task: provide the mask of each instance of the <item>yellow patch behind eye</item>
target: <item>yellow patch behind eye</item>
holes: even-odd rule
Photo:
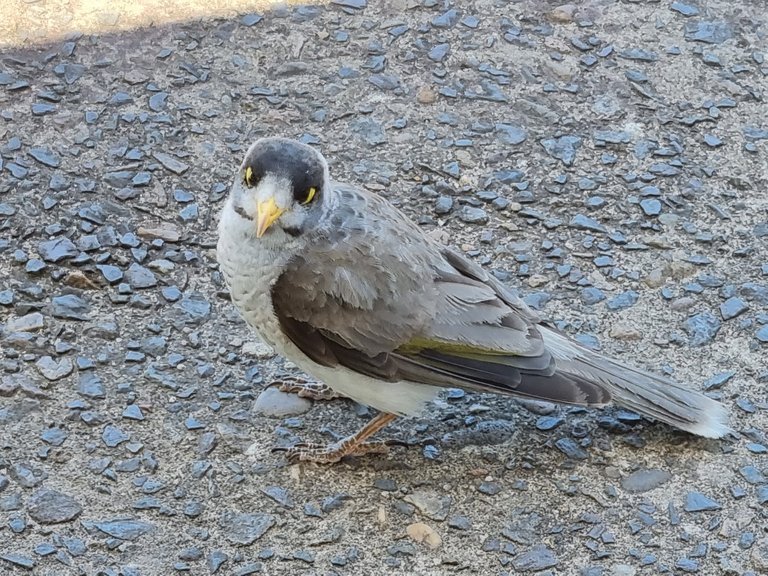
[[[245,181],[248,186],[251,186],[252,177],[253,175],[252,169],[250,166],[246,168],[245,173]]]
[[[307,197],[303,204],[307,204],[312,201],[316,193],[316,189],[314,187],[310,187],[308,191]]]

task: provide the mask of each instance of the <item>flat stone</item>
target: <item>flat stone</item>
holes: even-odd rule
[[[273,386],[267,388],[260,393],[250,410],[257,415],[282,418],[307,413],[312,407],[312,402],[295,394],[280,391],[277,387]]]
[[[768,479],[757,467],[750,465],[740,467],[739,471],[740,475],[749,483],[755,485],[759,485],[768,483]]]
[[[144,227],[139,227],[137,231],[137,235],[142,238],[148,240],[161,239],[166,242],[177,243],[181,238],[181,232],[177,225],[170,223],[164,223],[158,226],[150,228]]]
[[[288,492],[284,487],[278,486],[268,486],[261,489],[262,492],[279,504],[290,509],[295,507],[294,503]]]
[[[123,188],[129,186],[135,174],[133,171],[123,170],[118,171],[114,171],[106,173],[103,178],[104,182],[113,187],[118,188]]]
[[[731,297],[722,303],[719,308],[723,320],[729,320],[736,317],[745,312],[749,309],[749,305],[745,301],[738,297]]]
[[[727,371],[716,374],[705,381],[702,385],[702,389],[705,391],[715,390],[719,389],[731,379],[735,375],[736,371]]]
[[[72,241],[65,237],[60,237],[41,243],[38,247],[38,252],[41,258],[47,262],[57,263],[63,260],[76,257],[80,252]]]
[[[251,13],[243,16],[240,21],[243,25],[249,27],[253,26],[262,20],[263,18],[260,14]]]
[[[459,213],[459,217],[463,222],[477,224],[484,224],[488,222],[489,218],[485,210],[475,207],[464,205]]]
[[[42,147],[33,147],[29,149],[29,155],[37,161],[49,167],[58,167],[60,164],[60,156],[48,148]]]
[[[52,300],[51,313],[54,317],[64,319],[85,321],[89,319],[91,308],[87,301],[80,297],[74,294],[65,294],[65,295],[54,297]]]
[[[577,460],[584,460],[588,458],[588,453],[571,438],[561,438],[555,442],[555,446],[564,454],[569,458]]]
[[[430,49],[427,55],[429,59],[435,62],[443,62],[447,56],[450,50],[450,44],[446,43],[442,43],[437,45]]]
[[[688,3],[680,1],[675,1],[671,4],[670,9],[683,15],[687,17],[698,15],[700,12],[698,7]]]
[[[189,169],[189,165],[181,161],[177,158],[167,153],[161,152],[153,152],[153,156],[163,167],[177,175],[182,175]]]
[[[702,346],[711,342],[719,331],[722,322],[712,314],[708,312],[704,312],[691,317],[685,322],[684,327],[690,338],[690,345],[694,347]]]
[[[51,381],[57,381],[71,374],[74,369],[74,362],[69,358],[65,357],[58,360],[58,361],[47,355],[40,358],[35,364],[39,372],[47,379]]]
[[[378,122],[372,118],[364,117],[351,124],[350,128],[355,134],[359,135],[364,142],[370,146],[376,146],[381,145],[387,142],[387,136],[383,126]]]
[[[436,214],[440,215],[444,215],[450,213],[452,209],[454,204],[453,199],[449,196],[441,196],[436,199],[434,209]]]
[[[494,126],[499,139],[503,144],[516,145],[523,143],[527,138],[527,133],[525,129],[515,125],[503,123],[499,123]]]
[[[106,389],[101,379],[95,371],[82,371],[79,373],[78,384],[78,392],[85,397],[93,399],[102,399],[106,398]]]
[[[52,446],[62,446],[68,437],[68,433],[60,428],[54,427],[52,428],[46,428],[40,436],[43,441]]]
[[[449,495],[441,495],[432,490],[420,489],[410,494],[406,495],[403,500],[415,506],[422,514],[431,519],[438,521],[442,521],[447,518],[452,502],[452,497]]]
[[[627,291],[613,297],[606,302],[606,307],[610,310],[614,311],[628,308],[636,304],[639,299],[639,293],[632,290]]]
[[[562,424],[565,420],[560,416],[543,416],[538,418],[535,425],[538,430],[544,431],[548,431],[553,429]]]
[[[155,529],[153,524],[138,519],[122,518],[112,519],[112,520],[97,522],[93,525],[100,531],[114,538],[129,541],[134,541],[146,534],[153,533]]]
[[[148,269],[135,262],[133,262],[125,273],[125,278],[132,288],[137,289],[143,289],[155,287],[158,282],[154,273]]]
[[[568,225],[572,228],[604,233],[607,232],[606,228],[596,220],[582,214],[578,214],[573,217]]]
[[[34,493],[27,501],[27,510],[31,518],[37,522],[43,524],[56,524],[70,521],[78,517],[82,511],[82,506],[70,495],[54,490],[43,488]]]
[[[571,166],[574,162],[577,150],[580,148],[582,141],[581,137],[570,135],[565,135],[557,138],[553,138],[542,140],[541,143],[548,154],[554,158],[562,161],[564,165]]]
[[[671,478],[671,474],[666,471],[658,469],[641,469],[632,473],[621,481],[621,485],[624,490],[631,493],[643,493],[654,489],[668,482]]]
[[[472,427],[459,429],[445,434],[442,438],[442,444],[457,448],[470,445],[479,446],[486,446],[502,444],[509,441],[515,432],[515,427],[514,422],[507,420],[496,419],[481,421]]]
[[[418,543],[424,543],[429,548],[433,550],[439,548],[442,544],[442,540],[438,532],[436,532],[430,525],[420,522],[410,524],[406,528],[406,534],[413,540]]]
[[[642,333],[635,324],[619,322],[611,326],[609,333],[610,337],[619,340],[624,340],[629,341],[642,339]]]
[[[107,282],[111,284],[115,284],[119,282],[123,279],[123,274],[122,270],[118,267],[113,265],[97,265],[96,267],[102,274],[102,275]]]
[[[107,447],[113,448],[129,440],[130,436],[122,431],[120,428],[110,424],[105,427],[102,434],[102,440]]]
[[[728,23],[720,21],[701,21],[697,22],[691,22],[685,25],[685,40],[694,41],[711,44],[720,44],[732,38],[733,34],[731,27]]]
[[[331,0],[331,3],[343,7],[358,10],[365,8],[367,5],[367,0]]]
[[[251,544],[262,537],[276,522],[275,517],[270,514],[260,513],[241,513],[229,511],[224,511],[219,518],[219,526],[223,532],[225,538],[234,544],[246,546]]]
[[[537,545],[530,550],[516,557],[513,561],[514,568],[519,572],[538,572],[558,565],[559,561],[552,550],[542,545]]]
[[[125,408],[122,413],[122,417],[131,420],[140,421],[144,421],[144,416],[139,406],[135,404],[131,404]]]
[[[685,512],[693,512],[717,510],[721,509],[722,505],[718,501],[713,500],[701,493],[697,492],[689,492],[686,496],[684,508]]]
[[[27,464],[19,462],[10,467],[10,477],[14,479],[22,488],[33,488],[42,482],[47,476],[47,475],[44,471],[34,468]]]
[[[168,93],[160,91],[162,92],[157,92],[150,96],[148,103],[151,110],[157,112],[161,111],[165,109]]]
[[[452,27],[458,22],[460,15],[458,11],[454,9],[451,9],[439,15],[432,18],[431,23],[434,27],[443,29]]]
[[[647,216],[656,216],[660,214],[662,209],[662,204],[658,199],[652,198],[646,198],[642,200],[641,199],[640,204],[641,208]]]
[[[175,314],[184,324],[197,326],[203,324],[210,318],[211,310],[211,305],[207,298],[203,294],[195,292],[184,296],[181,300],[174,304],[173,308]]]
[[[44,316],[38,312],[34,312],[20,317],[10,319],[6,322],[5,329],[6,333],[21,332],[30,332],[39,330],[45,327]]]
[[[631,48],[620,52],[621,57],[629,60],[645,62],[654,62],[658,60],[658,54],[652,51],[639,48]]]
[[[13,304],[15,296],[13,290],[9,289],[0,290],[0,305],[5,306],[9,306]]]
[[[9,552],[4,552],[0,554],[0,559],[22,568],[31,569],[35,567],[36,563],[34,559],[20,554]]]

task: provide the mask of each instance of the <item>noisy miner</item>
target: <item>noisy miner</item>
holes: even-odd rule
[[[346,456],[385,451],[385,443],[366,440],[398,416],[418,415],[445,387],[584,406],[604,406],[612,401],[642,415],[703,437],[718,438],[729,432],[726,409],[719,403],[668,379],[599,354],[579,344],[540,317],[502,283],[460,253],[435,241],[389,202],[374,193],[331,180],[326,159],[313,148],[288,138],[261,138],[250,147],[237,174],[220,218],[217,257],[234,303],[248,324],[275,350],[339,394],[381,411],[356,434],[329,445],[300,444],[286,451],[293,461],[335,462]],[[314,388],[315,397],[329,397],[328,388]]]

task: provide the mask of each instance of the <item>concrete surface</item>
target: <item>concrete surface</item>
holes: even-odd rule
[[[768,573],[767,413],[768,232],[765,16],[750,2],[591,2],[560,6],[554,2],[341,1],[326,7],[280,8],[250,16],[179,24],[3,50],[0,59],[0,568],[3,574],[67,575],[272,574],[511,574],[604,575]],[[240,157],[252,139],[265,133],[292,136],[317,144],[330,160],[333,175],[382,192],[426,227],[489,267],[582,341],[708,390],[731,408],[735,435],[721,442],[696,439],[617,410],[585,411],[476,395],[451,394],[422,419],[395,423],[383,436],[412,444],[385,456],[355,460],[331,467],[287,466],[270,447],[350,433],[371,415],[345,400],[322,403],[287,402],[295,416],[273,418],[251,408],[266,384],[295,371],[255,342],[226,299],[213,255],[216,216]],[[32,18],[44,29],[62,19]]]

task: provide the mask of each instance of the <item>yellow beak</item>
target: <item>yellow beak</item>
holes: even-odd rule
[[[274,198],[270,198],[257,204],[257,229],[256,234],[258,238],[261,238],[268,228],[280,217],[284,210],[277,206]]]

